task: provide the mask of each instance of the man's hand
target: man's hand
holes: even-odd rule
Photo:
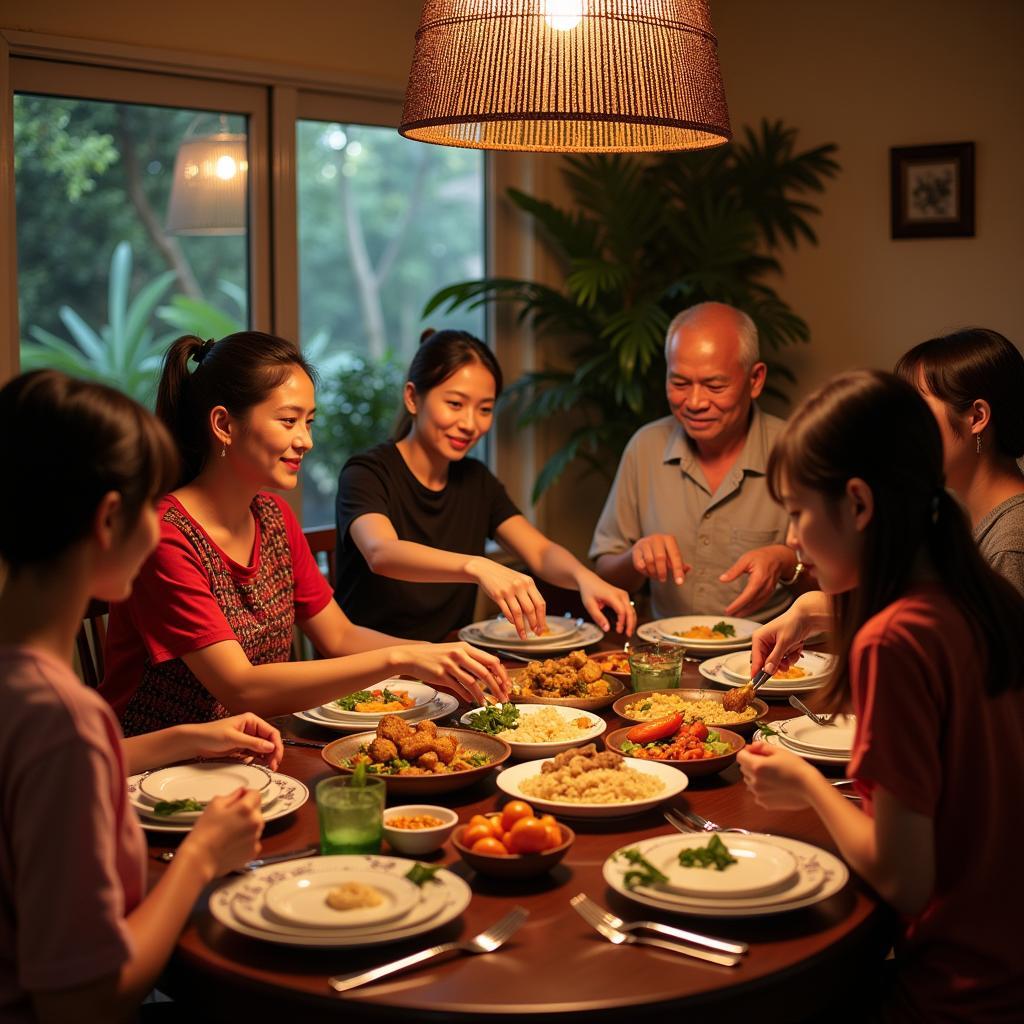
[[[632,562],[634,569],[642,575],[666,583],[670,576],[677,585],[682,585],[692,566],[684,562],[675,537],[667,534],[652,534],[639,539],[632,546]]]
[[[794,551],[785,545],[771,545],[746,552],[718,579],[722,582],[730,582],[746,572],[750,577],[745,588],[725,609],[725,615],[742,617],[763,607],[775,590],[780,578],[791,577],[796,568],[797,557]]]

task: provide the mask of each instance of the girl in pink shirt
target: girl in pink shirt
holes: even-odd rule
[[[170,729],[124,743],[110,706],[80,683],[71,669],[75,637],[90,598],[122,600],[157,538],[155,503],[172,479],[177,462],[170,438],[155,418],[119,392],[52,371],[39,371],[14,379],[0,391],[0,432],[10,440],[7,469],[20,490],[0,504],[0,554],[8,570],[0,600],[0,923],[0,1021],[120,1021],[130,1018],[166,961],[198,895],[209,881],[256,855],[262,826],[258,794],[242,790],[211,802],[153,892],[144,895],[146,844],[126,794],[125,775],[192,757],[246,751],[276,767],[282,752],[279,733],[253,715]]]
[[[1024,964],[1017,945],[1022,904],[1018,893],[1019,856],[1009,834],[1024,802],[1024,603],[1016,590],[986,564],[974,543],[965,513],[944,488],[942,440],[935,418],[910,384],[877,370],[842,374],[809,397],[793,415],[772,454],[768,470],[772,494],[791,515],[790,541],[816,573],[824,592],[803,595],[787,613],[755,632],[751,670],[784,668],[813,631],[834,630],[838,663],[821,704],[857,714],[857,728],[848,772],[863,797],[863,810],[853,807],[809,762],[778,748],[755,742],[738,756],[746,782],[763,806],[780,809],[814,808],[852,868],[904,917],[892,974],[880,996],[857,1019],[978,1023],[1019,1021],[1024,1010]]]

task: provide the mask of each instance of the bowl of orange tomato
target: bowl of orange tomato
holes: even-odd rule
[[[452,836],[452,844],[465,862],[482,875],[506,879],[524,879],[538,876],[551,870],[563,859],[575,840],[575,832],[549,815],[537,815],[529,804],[519,800],[511,800],[499,811],[483,815],[474,815],[467,824],[459,827]]]

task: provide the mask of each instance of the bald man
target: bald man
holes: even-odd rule
[[[589,549],[599,574],[616,585],[635,592],[647,578],[651,581],[652,610],[656,618],[687,614],[730,615],[768,620],[783,610],[792,599],[787,587],[796,583],[803,570],[794,551],[786,546],[787,515],[769,496],[765,477],[769,453],[784,421],[761,412],[755,403],[765,384],[766,366],[759,358],[757,328],[746,314],[722,303],[703,303],[681,312],[670,324],[666,337],[666,391],[672,415],[643,426],[628,442]]]

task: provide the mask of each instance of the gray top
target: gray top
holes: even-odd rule
[[[973,532],[982,554],[992,567],[1007,579],[1024,595],[1024,494],[1018,494],[997,505],[980,521]]]
[[[679,423],[671,415],[644,426],[629,440],[595,531],[589,557],[626,552],[638,538],[658,532],[676,537],[683,559],[693,566],[683,585],[651,579],[652,611],[656,617],[696,614],[719,615],[750,581],[745,573],[732,583],[720,583],[718,577],[748,550],[786,542],[787,514],[769,496],[765,477],[769,453],[784,424],[779,418],[761,412],[755,404],[745,447],[715,493],[711,493],[692,444]],[[763,622],[783,611],[792,598],[781,585],[755,616]]]

